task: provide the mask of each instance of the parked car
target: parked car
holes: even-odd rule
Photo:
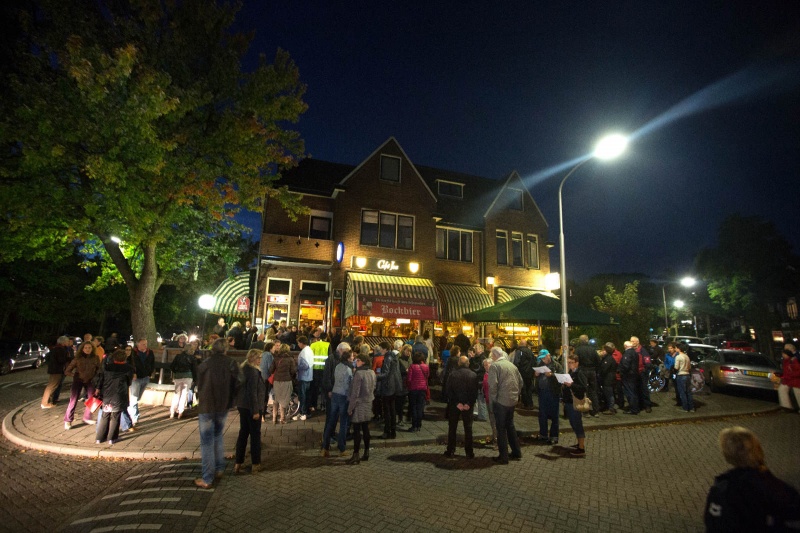
[[[779,371],[777,364],[764,354],[753,352],[720,349],[715,353],[711,353],[699,363],[699,367],[703,369],[705,381],[713,391],[717,391],[724,387],[737,387],[770,390],[774,390],[775,386],[771,380],[772,375]]]
[[[753,351],[753,346],[749,342],[745,341],[725,341],[719,346],[723,349],[736,350],[751,352]]]
[[[39,368],[43,362],[49,350],[44,344],[37,341],[29,341],[20,343],[16,342],[2,341],[0,344],[0,375],[4,375],[16,369],[26,367]]]

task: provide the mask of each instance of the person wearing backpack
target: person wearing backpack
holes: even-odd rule
[[[299,420],[304,421],[308,418],[309,404],[309,392],[313,379],[314,353],[308,343],[308,338],[305,336],[299,336],[296,341],[301,350],[298,356],[297,372],[298,384],[298,394],[300,405],[298,414],[292,417],[292,420]]]

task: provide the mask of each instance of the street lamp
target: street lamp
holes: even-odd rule
[[[559,237],[561,304],[561,331],[563,364],[566,372],[567,366],[567,355],[569,350],[567,296],[565,256],[565,247],[562,192],[565,181],[582,166],[588,161],[594,158],[605,160],[613,159],[623,153],[627,146],[628,138],[619,134],[613,134],[602,138],[597,144],[593,153],[586,157],[571,169],[561,181],[558,192],[560,233]]]
[[[664,308],[665,318],[665,329],[668,336],[670,329],[669,322],[669,315],[667,306],[667,302],[665,289],[666,285],[662,285],[662,295]],[[684,287],[688,288],[693,287],[696,283],[696,279],[690,276],[685,276],[680,280],[680,284]],[[677,327],[676,329],[676,336],[677,334]],[[676,300],[676,304],[679,300]],[[684,304],[681,302],[681,306]]]
[[[214,307],[216,300],[214,296],[209,294],[204,294],[199,297],[198,302],[199,307],[204,310],[203,325],[200,334],[200,340],[201,348],[203,345],[203,341],[206,322],[208,311]]]

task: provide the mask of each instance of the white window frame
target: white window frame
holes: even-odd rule
[[[380,179],[387,182],[401,184],[402,166],[402,159],[399,157],[385,154],[381,154],[380,163]],[[387,179],[384,175],[384,161],[389,159],[397,160],[397,179]]]
[[[514,207],[509,204],[506,208],[517,211],[524,211],[524,198],[523,191],[519,189],[509,187],[506,188],[507,194],[513,193],[517,193],[519,196],[519,208]]]
[[[326,240],[332,240],[333,236],[333,213],[331,212],[316,210],[311,210],[309,218],[308,237],[317,239],[321,237],[312,237],[311,234],[312,229],[313,219],[329,219],[329,234]]]
[[[508,253],[509,235],[507,230],[496,230],[496,236],[495,240],[497,245],[501,233],[505,241],[504,254],[505,258],[505,262],[501,263],[499,260],[499,255],[500,254],[496,253],[496,261],[498,266],[509,266],[508,258],[509,254]],[[499,246],[497,246],[498,250],[499,252]]]
[[[416,216],[405,213],[401,213],[372,209],[362,208],[360,223],[359,245],[364,246],[389,249],[412,251],[415,249],[416,241]],[[362,238],[363,232],[363,218],[365,212],[376,212],[378,220],[377,237],[377,244],[372,244],[364,243]],[[381,219],[382,215],[390,215],[395,217],[394,243],[392,247],[385,246],[381,246]],[[399,217],[404,217],[411,220],[411,234],[412,244],[410,248],[402,248],[398,246],[399,232],[400,224]]]
[[[436,229],[436,236],[437,242],[440,229],[444,234],[444,257],[439,257],[437,254],[436,258],[445,260],[463,262],[468,263],[472,263],[475,255],[474,248],[474,240],[473,231],[457,229],[456,228],[438,227]],[[459,236],[458,259],[450,259],[449,255],[449,232],[457,232]],[[468,235],[471,242],[470,249],[472,256],[468,260],[463,258],[461,252],[461,243],[464,235]]]
[[[538,270],[541,269],[540,263],[539,244],[539,237],[535,234],[527,234],[525,245],[526,249],[526,257],[529,268]]]
[[[445,180],[437,180],[437,191],[440,196],[444,196],[450,198],[454,198],[463,199],[464,184],[456,182]],[[446,192],[442,192],[442,187],[440,186],[444,183],[450,185],[455,185],[459,187],[460,194],[456,195],[450,194]]]
[[[519,268],[525,266],[525,255],[523,233],[519,232],[511,231],[511,264],[510,266]],[[519,249],[519,264],[515,263],[515,255],[514,253],[515,249],[515,245],[518,243]]]

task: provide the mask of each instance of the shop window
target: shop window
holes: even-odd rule
[[[290,295],[291,280],[275,279],[270,278],[268,284],[268,288],[267,293],[274,295]]]
[[[309,238],[329,240],[331,239],[332,217],[314,216],[310,216],[310,223]]]
[[[507,232],[503,230],[497,230],[496,235],[497,259],[497,265],[508,265]]]
[[[301,290],[308,291],[327,292],[327,284],[320,282],[312,282],[302,281],[301,284]]]
[[[400,182],[400,173],[401,161],[399,157],[385,155],[381,155],[381,179],[387,181],[398,183]]]
[[[512,265],[518,267],[523,267],[523,244],[522,233],[512,232],[511,251],[512,249]]]
[[[360,243],[363,245],[412,250],[414,246],[414,218],[410,216],[367,210],[362,211],[361,236]]]
[[[527,249],[527,255],[528,267],[534,269],[539,269],[539,259],[538,238],[536,235],[528,234],[526,243]]]

